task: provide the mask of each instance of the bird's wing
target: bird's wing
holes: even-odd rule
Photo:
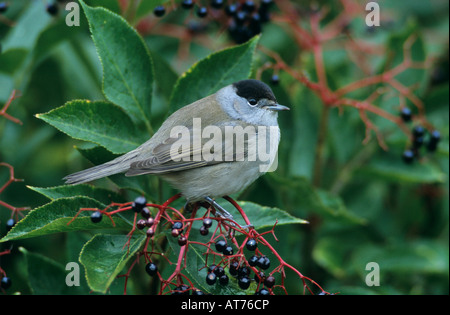
[[[199,137],[195,131],[187,128],[185,134],[179,134],[178,137],[170,137],[154,147],[151,157],[133,162],[125,176],[131,176],[145,174],[163,174],[182,171],[190,169],[212,165],[225,162],[242,161],[247,155],[249,146],[256,142],[256,132],[251,132],[239,139],[232,137],[227,140],[225,126],[215,127],[214,132],[209,134],[208,137]]]

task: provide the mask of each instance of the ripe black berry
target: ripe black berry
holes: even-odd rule
[[[136,198],[132,204],[132,208],[135,212],[139,213],[143,210],[146,205],[146,201],[145,197],[141,196],[140,196]]]
[[[270,295],[269,289],[268,291],[266,288],[261,288],[260,290],[256,292],[256,295]]]
[[[209,232],[209,231],[208,227],[207,229],[204,225],[200,227],[200,233],[202,236],[206,236]]]
[[[174,295],[189,295],[190,293],[189,287],[185,284],[182,284],[182,285],[175,287],[171,294]]]
[[[208,273],[206,277],[206,281],[208,285],[212,285],[215,284],[216,280],[217,280],[217,276],[212,272],[210,273]]]
[[[223,274],[223,275],[219,277],[219,283],[222,285],[227,285],[229,283],[229,279],[227,275],[225,274]]]
[[[278,85],[280,81],[280,79],[278,75],[277,74],[273,74],[271,78],[270,83],[273,85]]]
[[[268,269],[270,266],[270,262],[269,258],[265,256],[262,256],[258,259],[257,266],[264,270]]]
[[[250,279],[247,277],[241,277],[243,278],[239,278],[238,283],[239,287],[244,290],[248,289],[250,285]]]
[[[142,230],[146,225],[146,221],[147,222],[145,219],[141,219],[137,221],[136,226],[137,228]]]
[[[231,246],[227,246],[223,251],[223,254],[227,256],[233,255],[234,252],[232,247]]]
[[[6,225],[6,230],[8,231],[12,229],[12,228],[16,223],[14,219],[11,218],[7,220]]]
[[[193,0],[183,0],[181,4],[182,6],[182,8],[186,9],[190,9],[192,8],[194,4]]]
[[[232,261],[230,264],[229,269],[229,273],[233,276],[237,276],[238,274],[239,265],[238,261]]]
[[[224,0],[211,0],[211,6],[216,9],[218,9],[222,8],[223,4],[224,4]]]
[[[176,230],[174,229],[178,230],[183,228],[183,225],[181,221],[178,221],[174,222],[172,226],[172,230]]]
[[[439,141],[440,143],[441,136],[438,130],[433,130],[430,135],[430,137],[427,143],[427,147],[428,151],[432,152],[436,151]]]
[[[268,276],[264,281],[264,285],[268,287],[268,288],[272,288],[275,283],[275,278],[272,276]]]
[[[146,232],[147,237],[153,237],[154,233],[154,230],[151,226]]]
[[[157,275],[156,274],[158,270],[157,265],[155,263],[151,262],[147,264],[145,268],[146,272],[151,276]]]
[[[57,15],[58,11],[58,7],[57,4],[53,3],[47,5],[46,10],[49,14],[53,16]]]
[[[423,136],[419,137],[415,137],[413,140],[413,147],[414,149],[418,149],[424,144],[424,140],[425,141]]]
[[[255,255],[254,255],[249,258],[251,259],[248,259],[248,262],[250,266],[255,267],[257,264],[258,259],[259,261],[259,257]]]
[[[237,13],[238,9],[237,5],[235,4],[231,4],[226,6],[225,11],[228,16],[233,16]]]
[[[401,110],[400,114],[403,121],[406,122],[410,122],[412,118],[412,114],[411,110],[407,107],[403,107]]]
[[[164,16],[166,12],[165,7],[161,5],[155,7],[153,12],[155,16],[160,17]]]
[[[241,266],[238,270],[238,277],[242,278],[243,277],[248,277],[250,274],[251,269],[246,266]]]
[[[141,212],[141,216],[146,219],[149,219],[151,215],[150,210],[146,207],[144,208],[143,208]]]
[[[187,238],[184,236],[180,236],[178,240],[178,244],[181,246],[183,246],[187,244]]]
[[[207,227],[205,228],[210,228],[212,225],[212,219],[210,218],[204,218],[203,221],[203,226]]]
[[[249,239],[246,243],[246,248],[250,251],[255,251],[257,247],[257,242],[253,239]]]
[[[4,276],[1,280],[0,283],[0,287],[5,290],[9,289],[11,287],[12,283],[11,279],[8,277]]]
[[[248,1],[245,1],[242,7],[242,9],[248,12],[253,12],[255,10],[256,6],[254,2],[255,1],[250,0],[246,0]]]
[[[405,152],[404,150],[402,157],[403,161],[407,164],[411,164],[414,160],[415,156],[414,152],[411,150],[406,150]]]
[[[90,217],[92,222],[95,223],[99,223],[102,219],[102,213],[100,211],[96,211],[92,213]]]
[[[198,17],[202,18],[206,17],[208,13],[208,9],[205,7],[199,7],[196,12]]]
[[[419,125],[415,127],[414,126],[413,133],[413,137],[416,138],[423,137],[425,134],[425,128]]]
[[[6,12],[8,8],[8,4],[5,2],[0,2],[0,13],[2,13]]]
[[[203,291],[199,290],[193,290],[192,295],[205,295],[205,293]]]
[[[225,270],[224,269],[222,266],[217,266],[214,270],[213,272],[215,273],[217,277],[220,277],[225,274]]]
[[[227,245],[226,241],[224,240],[219,240],[215,243],[215,247],[218,252],[223,252]]]

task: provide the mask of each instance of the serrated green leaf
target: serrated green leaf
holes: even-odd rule
[[[91,185],[85,184],[81,184],[79,185],[65,185],[53,187],[44,188],[38,187],[27,186],[28,188],[37,192],[43,195],[52,200],[67,197],[83,196],[90,197],[94,199],[99,201],[104,204],[109,204],[112,202],[125,202],[124,198],[115,192],[102,188],[98,188]]]
[[[85,283],[81,283],[82,279],[80,279],[80,286],[68,286],[65,280],[69,271],[66,271],[64,266],[57,262],[49,258],[39,254],[30,252],[21,246],[19,249],[24,255],[26,259],[27,275],[26,279],[33,294],[40,295],[52,295],[75,294],[88,294],[88,289]]]
[[[142,137],[129,117],[122,109],[115,105],[107,102],[101,101],[92,102],[85,100],[75,100],[68,103],[47,113],[35,115],[36,117],[43,120],[63,132],[76,139],[92,142],[102,146],[114,153],[124,153],[134,149],[146,140]]]
[[[123,217],[114,216],[115,228],[109,219],[105,216],[100,223],[92,223],[90,219],[91,211],[82,211],[76,219],[68,225],[69,221],[74,217],[81,208],[89,208],[104,209],[105,205],[93,199],[86,197],[71,197],[67,198],[61,198],[53,201],[47,204],[32,210],[10,230],[8,234],[1,239],[0,242],[22,239],[56,233],[86,230],[109,229],[126,230],[130,230],[130,222],[126,221]]]
[[[138,33],[120,16],[112,12],[101,7],[89,7],[82,1],[80,1],[88,20],[93,39],[103,68],[103,91],[108,100],[123,108],[132,118],[136,122],[145,124],[149,132],[152,132],[150,121],[150,111],[152,95],[153,81],[154,77],[153,72],[153,67],[150,55],[144,42]]]
[[[307,221],[293,216],[287,212],[277,208],[271,207],[262,206],[258,204],[252,202],[244,201],[237,201],[255,229],[261,229],[271,227],[277,222],[277,226],[279,225],[292,224],[306,224],[309,222]],[[224,201],[218,201],[221,206],[222,206],[233,215],[235,221],[241,225],[246,225],[240,214],[231,204]]]
[[[105,293],[118,274],[120,273],[129,259],[134,258],[136,253],[146,239],[145,235],[133,236],[130,240],[129,247],[125,246],[128,239],[128,235],[106,235],[100,234],[95,236],[85,244],[80,255],[80,261],[85,268],[87,281],[89,286],[93,291]]]
[[[170,100],[170,109],[174,111],[197,100],[216,92],[221,88],[237,81],[248,78],[251,72],[254,52],[259,39],[258,35],[246,43],[214,53],[196,63],[185,73],[178,79]]]

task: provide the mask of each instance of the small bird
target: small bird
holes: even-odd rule
[[[64,178],[67,184],[76,184],[88,182],[122,172],[127,176],[154,174],[165,180],[182,193],[189,203],[205,200],[220,210],[222,216],[231,217],[228,213],[213,200],[236,193],[247,187],[268,170],[276,161],[277,150],[280,138],[280,132],[277,119],[278,111],[290,110],[288,107],[278,104],[270,87],[259,80],[250,79],[240,81],[224,87],[215,93],[179,109],[167,118],[156,133],[146,142],[137,148],[109,162],[69,175]]]

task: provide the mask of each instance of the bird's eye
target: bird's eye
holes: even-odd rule
[[[249,99],[248,102],[251,106],[255,106],[257,104],[257,100],[255,99]]]

